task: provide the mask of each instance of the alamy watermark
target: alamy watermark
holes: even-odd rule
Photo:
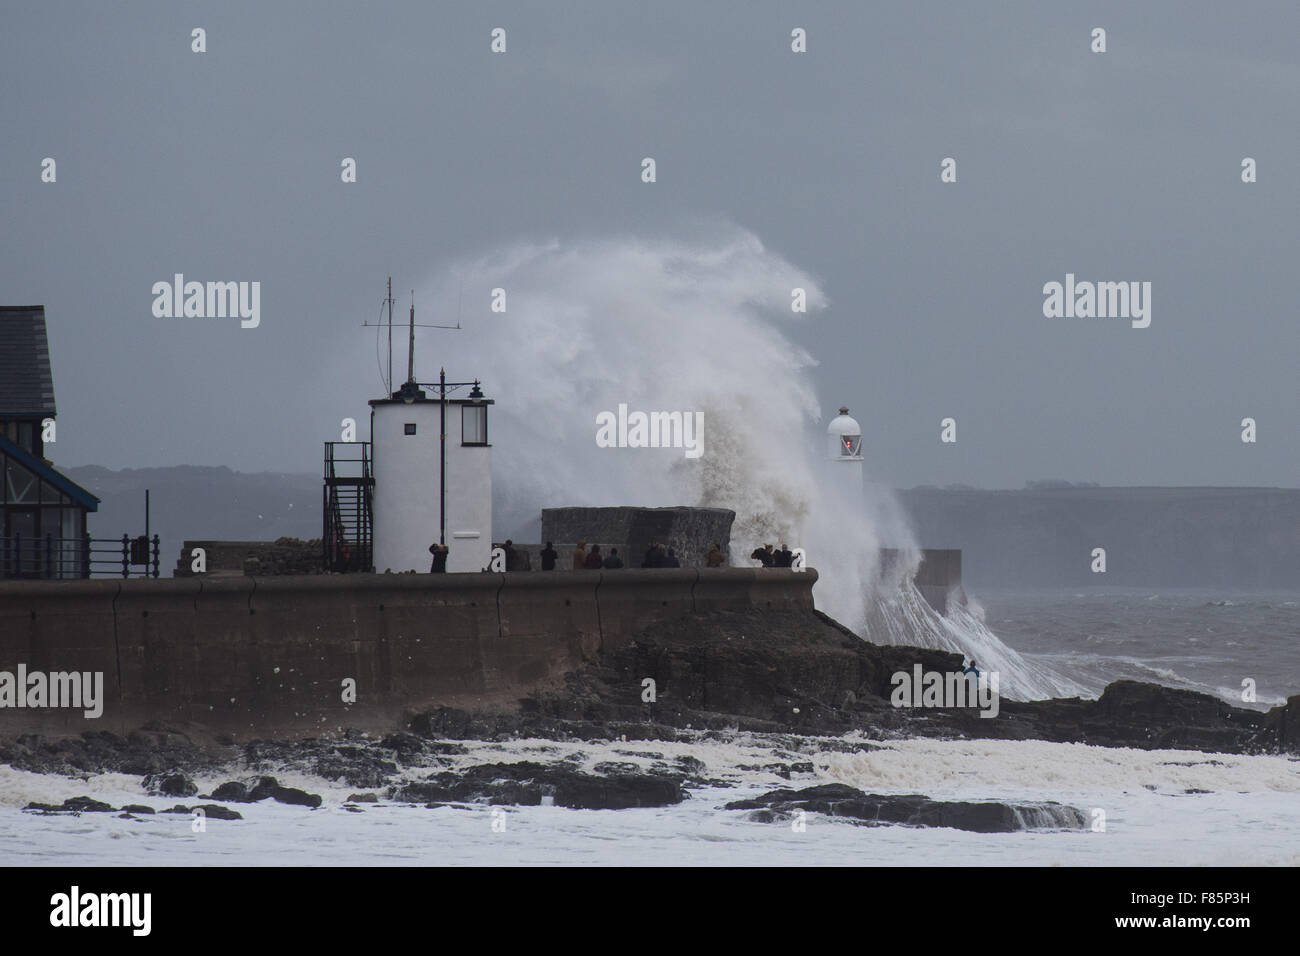
[[[117,893],[84,893],[74,884],[68,893],[56,893],[51,898],[50,925],[56,927],[130,927],[134,936],[148,936],[151,931],[151,912],[152,894],[147,892]]]
[[[99,718],[103,712],[103,672],[56,672],[28,671],[26,664],[19,663],[15,672],[0,671],[0,708],[82,708],[84,717],[91,719]]]
[[[891,676],[891,684],[895,687],[890,697],[893,707],[948,708],[979,707],[981,718],[992,718],[998,715],[1000,707],[998,672],[979,672],[973,663],[963,671],[950,672],[924,671],[920,663],[915,664],[912,672],[898,671]]]
[[[1046,283],[1042,289],[1044,295],[1043,316],[1050,318],[1120,318],[1131,319],[1132,328],[1147,328],[1151,322],[1151,281],[1094,282],[1088,281],[1076,282],[1074,273],[1067,273],[1065,284],[1054,281]]]
[[[185,281],[183,274],[175,274],[172,282],[160,281],[153,284],[152,293],[155,297],[152,308],[153,316],[160,318],[214,318],[239,317],[241,328],[257,328],[260,323],[260,281],[205,282]]]
[[[686,458],[699,458],[703,452],[704,412],[629,411],[626,403],[620,403],[617,412],[603,411],[596,416],[596,445],[603,448],[682,448]]]

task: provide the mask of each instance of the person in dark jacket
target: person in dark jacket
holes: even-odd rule
[[[624,562],[618,554],[617,547],[612,547],[609,555],[603,560],[603,567],[606,569],[620,569],[624,567]]]
[[[783,543],[779,549],[774,554],[774,558],[773,567],[788,568],[792,567],[793,561],[793,552]]]
[[[593,544],[584,561],[584,565],[586,569],[597,570],[601,569],[603,565],[603,561],[598,544]]]
[[[680,568],[681,564],[675,553],[674,549],[670,547],[667,549],[667,553],[664,559],[663,567]]]
[[[548,541],[545,548],[540,554],[542,565],[542,570],[547,571],[554,570],[558,556],[557,552],[554,550],[552,542]]]
[[[660,550],[660,545],[656,542],[652,542],[646,552],[642,567],[646,568],[662,567],[662,553]]]
[[[435,543],[430,546],[429,551],[433,555],[431,567],[431,573],[445,573],[449,551],[449,547],[443,544]]]
[[[507,539],[503,547],[505,566],[505,571],[515,571],[519,570],[518,563],[518,558],[511,539]]]
[[[760,561],[763,567],[772,567],[774,563],[774,556],[771,544],[766,544],[761,547],[757,548],[751,553],[750,558],[756,560]]]

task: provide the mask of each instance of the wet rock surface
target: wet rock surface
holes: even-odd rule
[[[214,819],[231,820],[242,819],[242,815],[232,809],[216,804],[204,804],[192,807],[181,804],[159,811],[145,805],[127,804],[120,808],[120,818],[131,819],[139,815],[153,815],[157,812],[165,814],[191,814],[196,810],[203,810],[205,815]],[[66,799],[61,805],[56,805],[34,802],[28,804],[23,810],[43,814],[119,813],[119,809],[107,803],[85,796]]]
[[[180,767],[193,772],[220,764],[228,757],[221,746],[199,746],[186,732],[147,725],[141,729],[124,736],[107,731],[92,730],[73,737],[50,737],[33,734],[25,734],[9,740],[0,739],[0,761],[16,769],[69,776],[114,772],[143,776],[168,773]]]
[[[1145,749],[1181,749],[1231,753],[1300,752],[1300,695],[1267,712],[1234,707],[1210,695],[1128,680],[1111,683],[1097,701],[1077,698],[1024,702],[1001,699],[997,716],[983,718],[977,708],[901,708],[891,705],[892,675],[901,671],[960,672],[963,662],[959,655],[927,649],[869,644],[821,613],[751,611],[702,614],[663,625],[620,648],[605,651],[594,661],[567,676],[564,689],[531,695],[514,715],[475,714],[443,708],[420,716],[411,726],[416,734],[485,739],[506,735],[588,739],[673,740],[686,728],[837,736],[855,730],[879,737],[927,737],[1041,740]],[[654,680],[656,701],[643,703],[644,679]]]
[[[273,776],[261,776],[249,785],[239,781],[229,781],[220,785],[213,790],[210,798],[226,802],[253,803],[268,799],[283,803],[306,806],[313,808],[319,807],[323,802],[321,796],[299,789],[282,786]]]
[[[632,807],[657,807],[677,804],[686,797],[680,775],[616,771],[605,775],[584,773],[564,766],[525,761],[514,763],[481,764],[456,772],[440,772],[426,780],[392,788],[389,792],[390,799],[407,802],[480,803],[537,806],[549,802],[557,806],[579,809],[624,809]]]
[[[790,821],[798,811],[818,813],[834,817],[845,817],[870,825],[896,825],[920,827],[945,827],[983,833],[998,833],[1037,829],[1084,829],[1088,819],[1082,810],[1054,802],[1036,803],[1007,803],[995,801],[940,801],[918,794],[896,795],[870,794],[846,785],[832,783],[797,790],[778,789],[755,798],[727,803],[726,810],[750,810],[749,820],[766,823]]]
[[[153,774],[146,777],[141,784],[147,793],[157,795],[183,797],[193,796],[198,793],[198,789],[189,775],[181,771],[177,771],[169,773]]]

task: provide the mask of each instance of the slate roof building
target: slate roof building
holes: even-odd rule
[[[43,305],[31,306],[0,306],[0,578],[78,578],[88,576],[87,514],[98,509],[99,499],[54,469],[45,454],[45,424],[56,419],[56,408]]]

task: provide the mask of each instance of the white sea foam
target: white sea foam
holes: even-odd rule
[[[342,808],[350,788],[289,769],[274,770],[281,781],[323,794],[321,810],[266,802],[237,805],[244,821],[208,821],[206,832],[193,833],[188,815],[161,815],[125,821],[112,814],[37,816],[16,809],[29,798],[49,803],[85,793],[115,804],[146,803],[161,809],[182,800],[142,797],[138,778],[117,774],[72,780],[0,769],[0,857],[12,865],[233,865],[552,864],[749,865],[924,864],[995,865],[1293,865],[1300,860],[1300,765],[1286,758],[1117,749],[1039,742],[844,739],[884,748],[851,755],[824,749],[824,740],[741,734],[732,739],[685,742],[464,742],[470,753],[454,758],[456,764],[579,756],[585,769],[608,759],[650,765],[688,755],[706,763],[705,775],[734,785],[701,789],[677,807],[580,812],[557,807],[506,808],[506,831],[492,831],[492,807],[436,808],[367,803],[358,814]],[[778,787],[803,787],[830,780],[881,793],[920,792],[939,799],[1054,800],[1106,815],[1106,831],[983,834],[941,829],[861,827],[811,814],[802,834],[785,825],[756,823],[722,805]],[[741,768],[807,760],[815,769],[787,780],[770,771]],[[218,773],[200,779],[202,790],[231,775]],[[430,771],[411,769],[406,776],[417,780]]]
[[[981,671],[997,672],[1000,676],[1000,693],[1008,698],[1022,700],[1077,696],[1096,696],[1096,689],[1077,681],[1046,661],[1027,658],[1005,644],[984,624],[979,613],[955,601],[950,602],[947,615],[938,614],[910,580],[904,580],[898,586],[875,595],[873,612],[866,623],[866,636],[875,643],[909,645],[958,653],[974,660]]]

